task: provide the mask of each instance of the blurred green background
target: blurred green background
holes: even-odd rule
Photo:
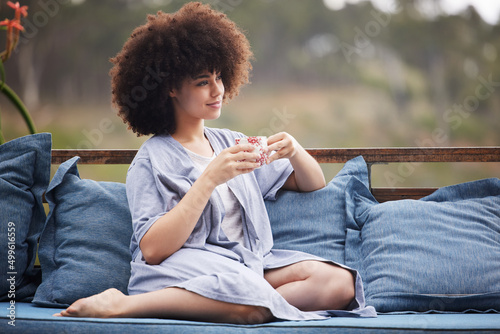
[[[207,123],[208,127],[226,127],[252,135],[268,135],[281,131],[288,131],[305,147],[365,147],[500,146],[500,26],[497,20],[485,20],[472,5],[452,14],[446,12],[446,0],[352,1],[344,4],[339,0],[214,0],[204,2],[225,13],[245,31],[255,54],[251,84],[243,88],[240,95],[224,106],[221,118]],[[147,14],[177,11],[186,1],[176,0],[20,0],[21,5],[29,5],[29,16],[22,21],[26,29],[15,53],[5,65],[8,84],[17,91],[29,108],[39,132],[52,132],[54,148],[139,148],[145,137],[136,137],[122,122],[110,105],[109,59],[117,53],[134,28],[144,23]],[[374,166],[374,186],[431,186],[452,184],[487,177],[500,177],[500,163],[461,164],[435,164]],[[23,121],[4,98],[0,96],[0,109],[4,134],[7,140],[28,134]],[[83,178],[124,181],[127,166],[101,167],[79,166]],[[1,0],[0,19],[12,17],[12,10]],[[328,181],[343,166],[323,166]],[[391,177],[392,173],[401,176],[397,184]],[[4,45],[5,33],[1,32],[0,45]]]

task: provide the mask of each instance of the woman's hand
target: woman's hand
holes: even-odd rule
[[[224,149],[207,167],[204,173],[207,178],[213,182],[215,186],[222,184],[238,175],[251,172],[261,165],[256,161],[259,157],[258,153],[254,152],[254,146],[250,144],[238,144],[231,147]]]
[[[320,166],[316,161],[292,136],[284,132],[283,132],[268,137],[268,152],[276,151],[268,159],[268,163],[271,163],[276,160],[284,158],[288,158],[294,170],[283,186],[284,189],[298,191],[312,191],[325,187],[325,181],[323,173]]]
[[[282,132],[268,137],[268,153],[275,151],[275,153],[269,156],[268,160],[268,164],[278,159],[286,158],[290,159],[294,157],[297,152],[298,147],[301,147],[296,140],[289,134],[285,132]]]

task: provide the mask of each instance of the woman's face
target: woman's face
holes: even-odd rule
[[[202,119],[206,120],[217,119],[220,115],[222,105],[222,101],[224,93],[224,86],[220,74],[207,71],[195,77],[184,80],[179,89],[173,89],[169,94],[172,99],[177,121],[181,121],[189,119]]]

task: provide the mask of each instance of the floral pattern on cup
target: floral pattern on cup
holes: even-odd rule
[[[249,136],[251,137],[237,138],[235,139],[235,143],[238,144],[248,144],[246,143],[253,145],[255,148],[254,152],[255,152],[259,153],[260,157],[257,161],[260,165],[261,166],[265,165],[268,157],[267,148],[267,137],[263,136]]]

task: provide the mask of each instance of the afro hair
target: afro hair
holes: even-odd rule
[[[249,82],[249,74],[252,68],[250,61],[253,56],[247,39],[241,30],[223,13],[213,10],[210,6],[195,2],[186,4],[177,12],[169,14],[160,11],[155,15],[149,15],[145,24],[136,28],[121,50],[111,61],[114,65],[110,72],[113,104],[118,109],[118,114],[138,136],[142,135],[175,133],[175,118],[172,104],[168,92],[175,88],[179,88],[183,80],[189,77],[193,78],[204,71],[220,73],[224,83],[225,90],[223,101],[226,102],[238,94],[241,86]]]

